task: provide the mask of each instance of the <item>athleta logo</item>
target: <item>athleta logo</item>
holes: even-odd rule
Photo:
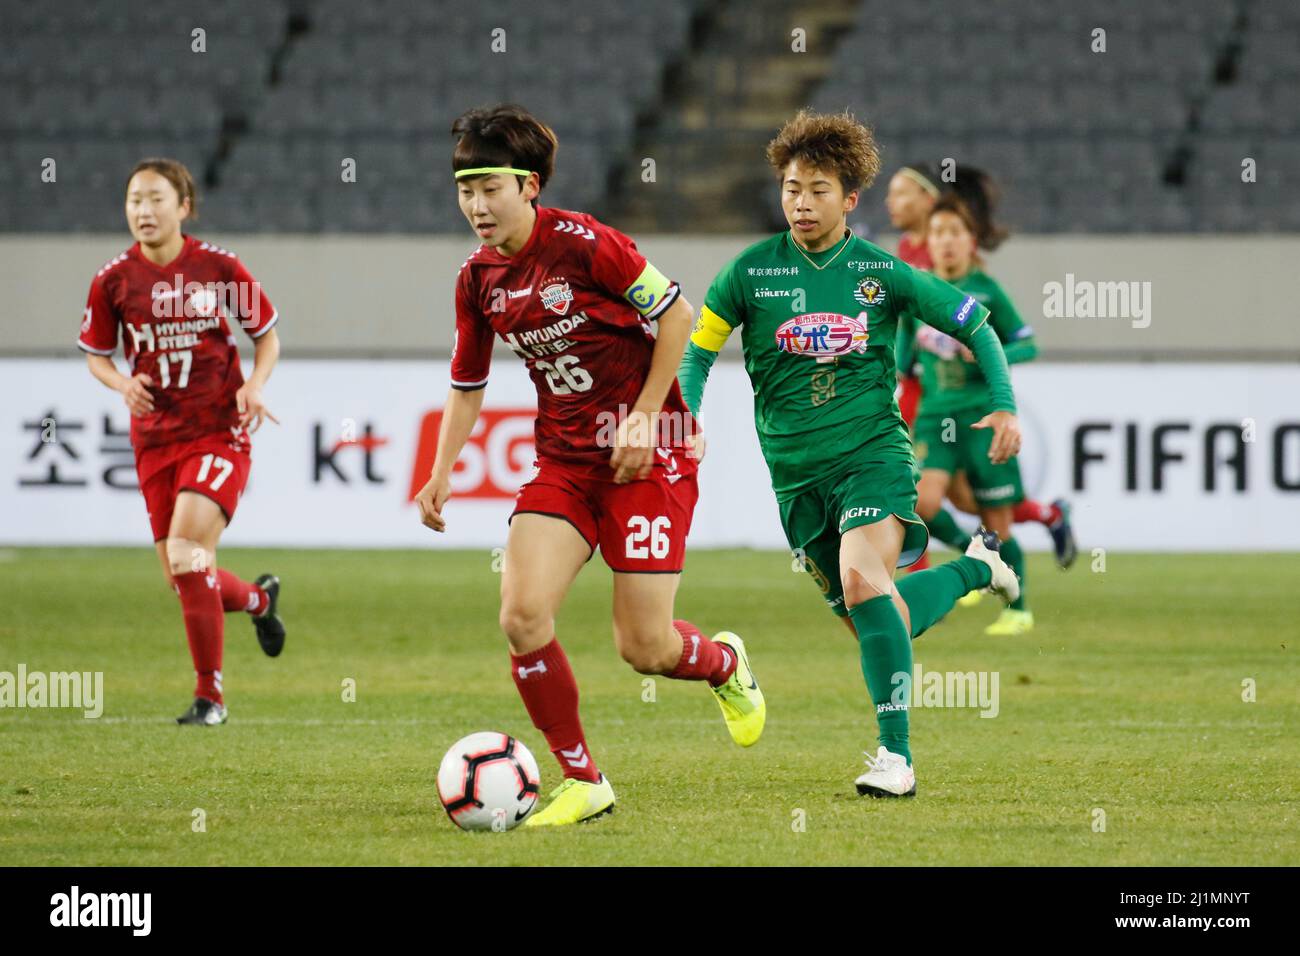
[[[560,277],[552,280],[540,290],[540,298],[543,305],[548,309],[560,315],[566,315],[573,300],[573,296],[569,284]]]
[[[810,313],[787,320],[775,332],[778,351],[819,357],[844,355],[855,351],[865,353],[868,347],[869,332],[865,312],[856,318],[836,313]]]

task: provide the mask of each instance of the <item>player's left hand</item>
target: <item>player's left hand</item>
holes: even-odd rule
[[[687,455],[698,462],[702,462],[705,455],[707,444],[705,436],[702,432],[696,432],[685,437],[685,442],[687,449]]]
[[[269,419],[279,425],[279,420],[272,414],[262,401],[260,390],[245,383],[236,393],[237,408],[239,415],[239,425],[246,428],[252,423],[249,433],[256,432],[261,425],[264,419]]]
[[[614,482],[620,484],[648,477],[653,467],[655,436],[651,416],[647,413],[634,409],[620,422],[610,463],[615,472]]]
[[[988,455],[991,463],[1000,464],[1019,453],[1021,442],[1021,433],[1017,417],[1012,413],[1005,411],[995,411],[985,416],[979,421],[973,424],[972,428],[992,428],[994,432]]]

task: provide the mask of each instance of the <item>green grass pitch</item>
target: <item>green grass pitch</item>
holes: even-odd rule
[[[224,551],[221,564],[249,579],[268,569],[281,576],[288,645],[281,659],[265,659],[243,614],[227,615],[225,686],[231,721],[221,729],[179,728],[171,720],[187,706],[192,679],[177,600],[164,588],[153,551],[142,549],[19,549],[0,552],[0,671],[104,671],[105,711],[96,721],[59,709],[0,709],[0,854],[8,865],[195,864],[689,864],[1236,865],[1300,863],[1300,637],[1293,610],[1300,555],[1200,556],[1109,554],[1104,574],[1092,571],[1086,553],[1068,574],[1032,555],[1029,593],[1039,627],[1028,637],[992,639],[981,634],[998,602],[955,611],[913,646],[925,671],[997,671],[1000,713],[983,719],[975,708],[914,709],[911,733],[919,783],[915,801],[875,801],[857,797],[852,787],[875,733],[853,643],[785,553],[692,551],[679,593],[678,612],[710,632],[731,628],[745,636],[770,706],[765,737],[749,751],[732,744],[704,686],[658,678],[652,694],[613,649],[609,619],[610,575],[598,558],[579,576],[557,628],[580,681],[587,738],[618,793],[618,811],[592,825],[555,831],[467,834],[454,829],[437,803],[432,779],[443,750],[462,734],[488,728],[518,735],[538,756],[545,791],[560,781],[558,770],[516,696],[496,623],[498,578],[488,552]],[[344,679],[356,680],[356,702],[343,701]],[[1242,700],[1245,680],[1254,680],[1255,701]]]

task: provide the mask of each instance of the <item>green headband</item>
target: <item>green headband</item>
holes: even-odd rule
[[[513,168],[514,167],[480,167],[476,168],[464,169],[455,172],[455,178],[459,179],[463,177],[470,176],[494,174],[507,174],[526,177],[531,175],[531,171]]]

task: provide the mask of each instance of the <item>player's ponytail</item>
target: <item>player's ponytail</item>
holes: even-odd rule
[[[495,167],[509,167],[538,173],[540,188],[544,188],[553,173],[558,140],[553,130],[518,105],[502,104],[493,107],[471,109],[457,118],[451,126],[451,133],[458,137],[452,159],[453,171]],[[525,178],[518,177],[521,189]]]
[[[178,206],[189,200],[189,212],[186,218],[188,223],[198,220],[198,197],[194,179],[187,167],[178,160],[161,157],[149,157],[138,162],[132,170],[127,180],[128,187],[132,178],[138,173],[144,171],[152,171],[164,177],[175,188],[178,195]]]

